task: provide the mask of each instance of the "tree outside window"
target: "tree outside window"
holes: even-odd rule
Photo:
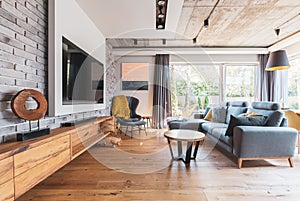
[[[300,110],[300,58],[298,57],[299,58],[290,61],[291,68],[289,69],[288,70],[288,107],[292,109],[295,109]]]
[[[254,97],[254,70],[256,66],[252,65],[227,65],[226,68],[226,101],[247,101],[250,103],[253,101]]]
[[[171,76],[172,108],[174,116],[182,116],[189,117],[193,112],[205,109],[206,106],[211,103],[218,103],[219,98],[219,77],[218,66],[208,65],[171,65]]]

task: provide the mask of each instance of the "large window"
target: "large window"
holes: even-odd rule
[[[288,70],[288,107],[292,109],[295,109],[300,110],[300,58],[298,57],[299,58],[290,61],[291,68],[289,69]]]
[[[226,101],[248,101],[250,104],[254,99],[254,71],[256,66],[252,65],[226,65]]]
[[[223,64],[217,65],[179,65],[171,65],[171,81],[172,103],[173,116],[183,116],[188,117],[195,111],[203,110],[209,104],[218,104],[225,101],[244,100],[251,102],[253,101],[254,93],[254,70],[257,65],[227,65]]]
[[[194,110],[204,109],[208,104],[213,103],[219,103],[219,67],[214,65],[171,65],[171,83],[172,105],[172,110],[173,116],[190,116]]]

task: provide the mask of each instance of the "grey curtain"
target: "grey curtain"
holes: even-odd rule
[[[261,54],[259,55],[258,56],[259,65],[256,70],[255,81],[255,100],[260,101],[273,101],[277,102],[279,97],[278,96],[278,91],[277,87],[278,79],[277,72],[275,71],[265,71],[265,67],[267,63],[269,55],[267,54]]]
[[[170,82],[170,78],[169,59],[169,55],[165,54],[159,54],[155,56],[154,82],[153,101],[152,122],[152,127],[155,128],[164,128],[167,126],[166,123],[166,117],[172,115],[171,112],[171,103]]]

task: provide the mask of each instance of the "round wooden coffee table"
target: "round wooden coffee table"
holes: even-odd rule
[[[165,131],[164,136],[167,138],[171,155],[173,161],[174,160],[181,160],[186,163],[189,163],[191,159],[195,160],[200,142],[203,143],[205,138],[205,134],[201,132],[197,131],[181,129],[175,129],[173,130]],[[178,151],[178,156],[174,157],[171,144],[171,140],[173,140],[177,141]],[[183,140],[187,142],[186,154],[184,155],[182,152],[182,144]],[[191,157],[192,153],[192,146],[195,141],[196,143],[194,148],[193,157]]]

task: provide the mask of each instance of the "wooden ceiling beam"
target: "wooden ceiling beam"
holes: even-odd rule
[[[300,30],[288,36],[277,42],[269,47],[268,46],[268,51],[272,52],[280,49],[284,49],[296,43],[299,43],[300,41]]]

